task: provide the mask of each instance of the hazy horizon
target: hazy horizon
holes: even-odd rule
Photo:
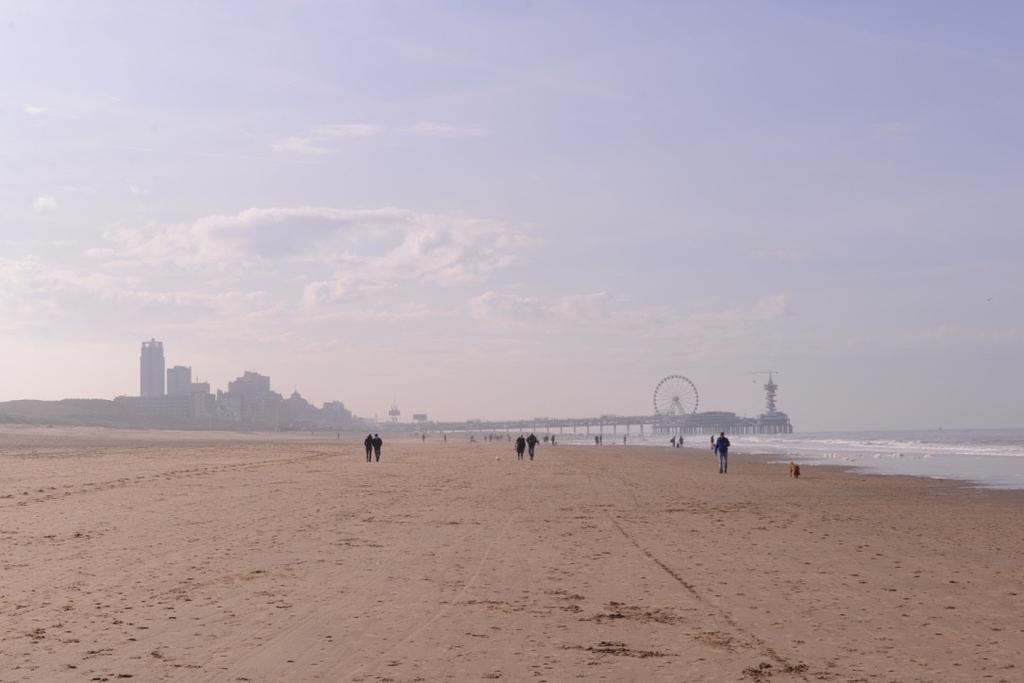
[[[0,4],[0,372],[0,400],[137,395],[140,342],[163,340],[167,366],[186,365],[217,389],[249,369],[271,376],[273,389],[287,396],[295,387],[311,402],[340,400],[359,416],[384,415],[391,402],[441,420],[650,413],[652,388],[665,374],[686,374],[699,388],[702,410],[763,411],[762,370],[777,369],[778,402],[798,430],[1024,427],[1022,161],[1024,97],[1014,86],[1024,70],[1024,5],[750,3],[670,4],[555,3],[526,6],[381,2],[218,5],[37,3]]]

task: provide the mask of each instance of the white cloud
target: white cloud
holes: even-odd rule
[[[445,137],[481,137],[489,135],[490,131],[484,128],[476,127],[466,127],[434,122],[420,122],[402,129],[406,132],[423,135]]]
[[[611,318],[612,310],[616,303],[612,296],[608,292],[602,291],[589,294],[564,296],[558,299],[552,307],[552,311],[563,319],[575,321],[604,321]]]
[[[334,123],[336,124],[325,124],[314,127],[309,135],[291,136],[282,138],[272,143],[271,147],[275,151],[284,153],[310,155],[325,155],[331,152],[330,148],[324,145],[327,140],[333,138],[357,138],[374,136],[382,132],[384,127],[374,124]]]
[[[761,298],[755,304],[752,310],[753,317],[758,320],[772,320],[789,315],[790,311],[789,304],[791,296],[787,293],[780,293],[773,295]]]
[[[517,322],[539,320],[545,317],[546,308],[538,298],[522,296],[516,294],[487,291],[469,301],[467,307],[468,313],[476,319],[486,321],[510,321]]]
[[[324,155],[329,153],[329,149],[316,144],[312,138],[308,137],[287,137],[275,141],[271,146],[274,151],[285,153],[312,155]]]
[[[382,241],[387,245],[383,249],[362,253],[351,251],[341,253],[319,252],[314,258],[340,267],[328,278],[311,282],[305,288],[303,300],[307,306],[335,302],[355,291],[368,291],[392,288],[404,283],[446,286],[483,281],[496,271],[508,267],[517,260],[522,249],[532,242],[522,233],[501,223],[441,215],[392,210],[392,214],[382,222],[379,215],[368,215],[369,222],[364,225],[352,224],[352,228],[372,239],[360,241]]]
[[[102,241],[76,246],[79,262],[54,251],[35,251],[39,244],[21,244],[22,257],[0,256],[0,327],[7,330],[64,326],[90,334],[102,328],[106,334],[126,334],[140,327],[154,326],[223,339],[270,340],[286,329],[298,339],[323,339],[337,334],[337,326],[372,320],[400,325],[408,336],[419,329],[438,329],[440,319],[466,319],[466,308],[457,304],[467,296],[466,289],[488,282],[495,274],[520,260],[533,241],[519,229],[499,221],[421,212],[401,208],[355,209],[298,206],[254,208],[231,214],[205,216],[186,223],[121,225],[107,230]]]
[[[36,197],[33,202],[33,210],[38,213],[42,213],[56,209],[58,205],[57,199],[53,195],[45,194]]]
[[[501,222],[448,215],[424,213],[401,208],[355,209],[300,207],[251,208],[233,215],[211,215],[186,224],[121,228],[108,231],[105,238],[118,261],[133,261],[151,268],[166,265],[211,273],[229,273],[239,276],[254,268],[273,274],[305,279],[302,300],[308,306],[334,303],[355,292],[388,290],[412,281],[424,286],[448,286],[482,281],[495,272],[514,263],[533,241],[521,231]]]
[[[628,311],[618,309],[616,299],[606,291],[583,294],[564,295],[545,300],[536,297],[504,292],[488,291],[468,301],[467,312],[474,318],[489,322],[518,322],[538,320],[560,323],[589,323],[607,321],[614,316],[621,319],[629,315]]]
[[[138,196],[140,197],[147,196],[151,193],[149,189],[137,184],[129,184],[128,188],[132,195]]]
[[[325,125],[316,126],[313,130],[314,135],[326,137],[368,137],[376,135],[384,131],[383,126],[372,124],[323,124]]]
[[[171,285],[153,289],[155,282],[141,274],[108,274],[98,268],[79,270],[41,261],[33,256],[24,256],[18,259],[0,258],[0,329],[16,330],[51,325],[62,319],[86,315],[88,332],[93,332],[104,319],[103,328],[110,332],[120,325],[132,331],[144,320],[156,320],[161,327],[173,326],[218,329],[223,332],[243,335],[252,331],[254,322],[262,322],[272,313],[280,320],[283,313],[281,305],[271,302],[266,292],[259,290],[220,289],[206,283],[188,283],[193,289],[184,289]],[[176,309],[186,314],[177,318],[169,314]]]
[[[0,258],[0,282],[7,293],[14,292],[26,298],[51,298],[55,294],[93,295],[103,298],[115,298],[123,294],[130,295],[138,289],[138,281],[130,278],[114,276],[93,272],[81,272],[44,263],[30,255],[17,259]]]
[[[25,104],[23,107],[23,112],[30,115],[37,116],[42,115],[48,112],[48,110],[42,107],[37,106],[30,104]]]
[[[273,142],[271,146],[275,151],[294,154],[317,155],[329,154],[331,150],[327,145],[331,139],[342,138],[363,138],[376,136],[386,132],[385,127],[377,124],[361,123],[332,123],[314,126],[308,134],[286,137]],[[435,122],[420,122],[400,129],[402,132],[429,136],[457,138],[455,137],[482,137],[490,134],[488,130],[480,127],[467,127]]]

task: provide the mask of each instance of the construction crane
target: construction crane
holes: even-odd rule
[[[755,371],[748,373],[753,376],[753,381],[756,383],[758,375],[768,375],[768,381],[764,386],[766,394],[766,406],[768,414],[777,412],[776,405],[776,393],[779,386],[773,382],[773,375],[780,374],[777,370],[764,370],[762,371]]]

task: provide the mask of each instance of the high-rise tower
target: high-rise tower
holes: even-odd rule
[[[140,397],[163,397],[165,393],[165,362],[162,342],[153,339],[142,343],[140,362]]]

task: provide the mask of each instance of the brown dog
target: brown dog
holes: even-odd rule
[[[791,461],[789,464],[789,475],[794,478],[800,478],[800,466],[794,462]]]

